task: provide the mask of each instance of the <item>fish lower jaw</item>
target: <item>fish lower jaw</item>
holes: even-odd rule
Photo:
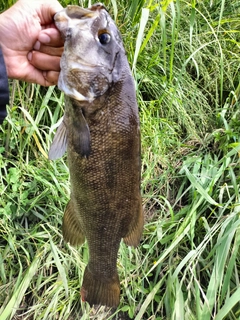
[[[78,101],[82,101],[91,103],[94,99],[94,97],[90,95],[90,97],[82,95],[82,94],[75,89],[73,88],[68,88],[66,85],[62,84],[58,84],[58,88],[68,96]]]

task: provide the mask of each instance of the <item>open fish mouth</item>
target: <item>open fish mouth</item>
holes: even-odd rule
[[[91,20],[98,17],[101,9],[107,10],[102,3],[98,3],[94,5],[89,9],[84,8],[74,5],[69,5],[64,9],[58,12],[54,16],[54,20],[57,27],[65,41],[73,38],[73,29],[79,28],[83,33],[90,28],[86,20]],[[93,63],[88,61],[89,58],[88,55],[84,56],[85,55],[76,55],[74,51],[74,56],[68,53],[68,61],[70,68],[74,69],[75,68],[79,68],[91,72],[91,69],[98,68],[103,66],[97,62]]]
[[[91,33],[94,22],[100,20],[101,10],[105,7],[98,2],[89,9],[82,8],[74,5],[69,5],[64,9],[55,14],[54,18],[56,26],[64,39],[65,45],[64,44],[65,49],[60,63],[61,71],[58,82],[58,87],[67,95],[79,101],[85,101],[92,102],[99,92],[103,93],[108,89],[105,73],[111,75],[111,67],[106,70],[106,65],[99,58],[98,54],[93,54],[92,48],[95,44],[98,30],[95,28],[95,33]],[[103,90],[96,84],[95,77],[100,74],[104,78],[102,82]],[[91,46],[87,45],[90,40],[93,44]]]
[[[68,5],[66,8],[58,12],[54,15],[54,20],[55,24],[61,33],[62,37],[65,39],[69,37],[71,37],[71,33],[69,31],[76,26],[76,23],[83,23],[82,26],[83,29],[87,27],[86,22],[87,19],[91,19],[98,15],[97,14],[97,13],[88,9],[83,8],[73,5]]]
[[[79,19],[94,18],[92,17],[96,16],[96,11],[101,11],[99,10],[104,9],[106,10],[105,6],[101,3],[97,3],[90,8],[91,9],[82,8],[78,6],[74,5],[68,5],[64,10],[56,13],[54,17],[55,22],[57,23],[61,23],[65,21],[66,21],[66,16],[61,14],[63,11],[65,12],[69,19]]]
[[[95,13],[95,12],[88,9],[87,9],[72,5],[68,5],[64,11],[70,19],[77,19],[90,18],[94,17]],[[55,13],[54,19],[56,23],[61,23],[65,21],[66,19],[66,18],[63,14],[62,16],[62,11]]]

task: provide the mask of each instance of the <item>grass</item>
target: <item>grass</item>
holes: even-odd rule
[[[69,176],[65,157],[55,162],[47,161],[47,154],[58,122],[63,112],[63,96],[57,88],[44,88],[15,81],[10,82],[11,96],[8,117],[0,129],[0,169],[0,319],[53,319],[134,319],[138,320],[167,319],[234,320],[240,318],[240,254],[240,187],[240,143],[239,26],[240,5],[238,1],[183,1],[118,1],[104,1],[116,20],[122,35],[135,80],[140,111],[142,140],[142,195],[146,222],[142,241],[138,249],[128,248],[122,243],[119,252],[118,267],[122,290],[120,307],[113,313],[102,309],[92,310],[78,298],[84,269],[88,259],[88,250],[86,244],[76,249],[63,242],[61,231],[62,216],[69,197]],[[3,1],[1,10],[9,5],[8,1]],[[80,5],[88,6],[89,1],[80,1]],[[68,0],[62,0],[63,5],[70,4]]]

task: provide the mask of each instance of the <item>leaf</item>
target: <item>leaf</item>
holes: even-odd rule
[[[185,171],[188,178],[191,183],[196,189],[203,197],[203,198],[211,204],[216,206],[220,207],[222,206],[218,203],[212,198],[210,196],[206,190],[197,182],[197,180],[191,173],[185,165],[183,168],[184,172]]]

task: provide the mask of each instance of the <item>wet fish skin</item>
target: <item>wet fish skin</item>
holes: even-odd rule
[[[49,155],[50,160],[60,156],[67,149],[71,188],[71,197],[64,214],[63,223],[63,238],[72,245],[82,244],[86,237],[89,248],[89,261],[84,274],[81,292],[82,300],[92,305],[102,304],[111,307],[117,307],[120,299],[120,284],[116,266],[119,247],[122,237],[127,245],[137,246],[141,238],[143,226],[143,215],[140,191],[140,173],[141,169],[140,154],[140,137],[139,120],[134,83],[119,32],[109,15],[101,5],[96,5],[89,9],[85,9],[75,6],[70,6],[55,15],[55,23],[65,39],[65,47],[61,63],[61,72],[59,80],[59,88],[65,92],[65,112],[64,119],[56,134]],[[110,35],[111,41],[103,46],[99,41],[99,35],[101,31]]]

